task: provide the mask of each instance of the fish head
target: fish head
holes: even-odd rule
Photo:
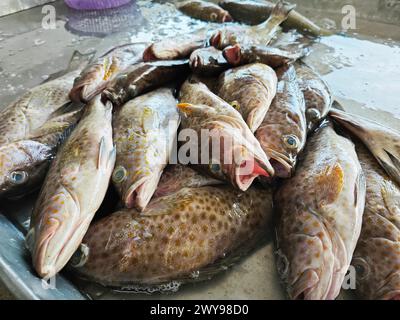
[[[48,160],[52,153],[51,148],[41,143],[30,140],[25,140],[7,144],[1,147],[0,148],[0,196],[13,197],[17,197],[25,194],[31,191],[44,176],[46,169],[49,165]]]
[[[342,283],[334,280],[333,268],[335,260],[333,243],[331,241],[331,235],[329,231],[315,213],[305,211],[298,213],[292,223],[288,221],[281,225],[282,230],[288,237],[285,242],[291,244],[279,249],[276,254],[277,269],[280,277],[286,285],[288,294],[291,299],[306,300],[311,300],[332,299],[340,289]]]
[[[232,116],[220,114],[216,108],[211,107],[204,105],[196,105],[185,103],[181,103],[177,106],[184,114],[182,122],[185,121],[184,117],[191,118],[192,124],[191,128],[196,128],[197,123],[201,129],[201,141],[198,146],[201,156],[200,163],[207,173],[218,179],[230,181],[236,187],[243,191],[248,189],[256,177],[261,176],[269,177],[273,176],[274,172],[265,154],[262,150],[259,144],[245,122],[240,117],[236,118]],[[208,148],[209,153],[207,159],[202,158],[204,147]],[[208,162],[204,163],[206,159]]]
[[[263,149],[270,158],[270,162],[274,169],[276,176],[283,178],[287,178],[291,176],[296,163],[297,156],[304,146],[305,141],[305,137],[296,125],[292,128],[278,123],[269,123],[263,125],[257,130],[256,135]]]

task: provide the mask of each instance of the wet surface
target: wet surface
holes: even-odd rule
[[[44,81],[48,76],[65,68],[75,49],[83,53],[95,51],[101,54],[113,46],[129,42],[151,41],[204,28],[211,30],[218,26],[191,19],[179,13],[172,4],[165,1],[147,1],[141,0],[108,13],[102,12],[87,14],[74,12],[58,0],[54,4],[57,14],[56,29],[43,30],[41,7],[0,18],[0,108],[4,107],[24,91]],[[345,34],[328,37],[318,40],[313,46],[313,51],[306,60],[329,83],[335,96],[347,110],[366,116],[400,130],[400,44],[400,1],[362,0],[345,1],[339,0],[299,0],[297,9],[320,24],[341,32],[342,6],[349,3],[355,5],[357,17],[355,30],[350,30]],[[183,286],[177,293],[152,295],[153,299],[171,299],[175,298],[196,299],[283,299],[284,295],[276,274],[273,256],[273,243],[267,241],[232,269],[225,272],[211,281]],[[93,299],[123,298],[132,299],[149,298],[146,294],[118,293],[84,282],[78,281],[79,288]],[[26,205],[0,203],[0,211],[4,212],[19,225],[21,230],[25,229],[32,202],[27,200]]]

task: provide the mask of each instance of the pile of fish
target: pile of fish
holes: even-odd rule
[[[34,207],[26,243],[31,253],[34,267],[40,277],[50,278],[66,267],[80,277],[115,288],[209,279],[222,269],[219,265],[229,265],[254,248],[269,229],[276,228],[276,266],[290,299],[336,299],[350,264],[357,270],[357,295],[367,299],[400,299],[400,133],[373,122],[345,112],[333,99],[327,84],[302,61],[315,37],[330,34],[294,10],[294,6],[282,1],[276,3],[230,0],[224,0],[219,5],[199,0],[189,0],[179,4],[179,9],[194,18],[221,23],[212,33],[203,31],[154,43],[134,43],[113,48],[95,60],[87,59],[59,77],[30,90],[2,112],[0,119],[0,197],[17,198],[42,188]],[[120,198],[114,212],[96,220],[95,216],[110,189],[114,188]],[[295,29],[296,39],[289,42],[282,40],[290,29]],[[220,142],[217,157],[212,153],[214,137]],[[199,139],[188,140],[187,132],[194,132]]]

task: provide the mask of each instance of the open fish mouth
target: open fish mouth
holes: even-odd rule
[[[236,66],[240,64],[241,60],[241,49],[240,45],[237,44],[233,46],[230,46],[224,49],[223,54],[225,58],[228,62],[234,66]]]
[[[263,167],[257,160],[250,159],[242,161],[240,165],[235,168],[235,181],[239,189],[243,191],[247,190],[251,185],[255,178],[259,176],[270,178],[271,176]]]
[[[275,171],[275,176],[282,178],[287,178],[291,177],[295,165],[295,161],[291,159],[287,156],[281,153],[269,148],[265,148],[267,149],[264,149],[267,155],[270,159],[269,158],[270,163],[274,169]]]
[[[151,199],[154,193],[157,188],[158,183],[161,177],[161,172],[155,172],[148,176],[143,177],[129,187],[125,194],[123,198],[125,203],[125,206],[130,209],[135,208],[141,211],[143,211]]]

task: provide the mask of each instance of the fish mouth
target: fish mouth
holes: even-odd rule
[[[253,159],[249,159],[241,162],[241,164],[235,168],[235,182],[240,190],[245,191],[250,187],[255,178],[262,176],[269,178],[271,177],[269,173],[257,162],[258,161]],[[249,173],[249,168],[253,168],[251,169]]]
[[[156,172],[148,176],[143,177],[129,187],[125,193],[124,198],[125,206],[129,209],[134,208],[134,207],[140,211],[144,210],[151,199],[157,188],[158,183],[161,177],[162,169],[160,172]]]
[[[289,178],[292,176],[294,165],[295,167],[295,161],[292,160],[287,156],[281,153],[269,148],[265,148],[264,150],[266,154],[270,157],[270,163],[274,169],[275,171],[275,175],[280,178]]]
[[[222,33],[221,31],[217,31],[214,35],[211,36],[210,41],[210,45],[216,48],[220,48],[222,45]]]
[[[149,47],[144,50],[143,55],[143,61],[146,62],[153,61],[157,60],[157,58],[153,51],[153,47],[151,44]]]
[[[222,22],[224,23],[225,22],[232,22],[233,20],[232,16],[228,13],[225,13],[222,18]]]
[[[304,271],[294,284],[291,289],[289,293],[290,297],[295,300],[311,300],[320,299],[317,297],[315,297],[314,288],[318,285],[319,281],[319,277],[317,273],[314,269],[308,269]]]
[[[240,64],[241,60],[241,48],[239,44],[237,44],[233,46],[230,46],[224,49],[223,54],[224,58],[228,61],[228,63],[234,66],[236,66]]]
[[[196,57],[192,57],[194,58],[190,60],[190,67],[193,69],[195,69],[199,67],[203,64],[203,60],[202,59],[200,56],[194,56]]]

